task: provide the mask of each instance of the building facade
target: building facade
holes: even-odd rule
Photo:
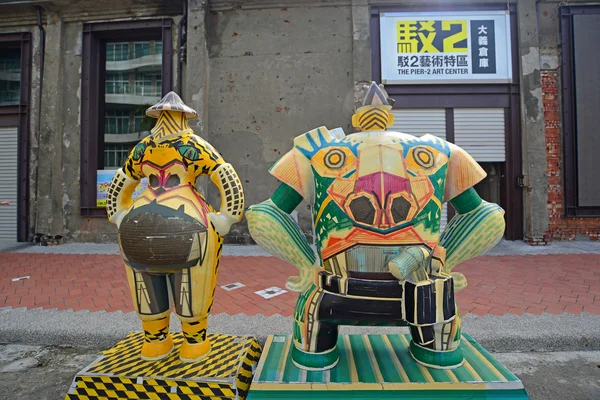
[[[476,188],[483,198],[499,203],[506,211],[506,238],[537,244],[580,238],[598,239],[600,228],[600,188],[594,174],[594,154],[600,151],[600,140],[593,130],[593,117],[600,112],[598,76],[595,49],[600,47],[600,3],[523,0],[505,2],[483,1],[328,0],[320,1],[255,0],[251,1],[199,0],[165,1],[4,1],[0,2],[0,196],[11,204],[0,208],[0,241],[116,241],[116,228],[107,222],[104,201],[107,183],[135,143],[148,134],[154,123],[143,111],[171,89],[179,93],[187,104],[199,111],[200,119],[191,121],[194,131],[212,143],[240,174],[249,205],[268,198],[279,183],[267,173],[270,166],[290,148],[294,137],[316,126],[339,127],[350,133],[355,83],[374,80],[384,83],[394,103],[395,129],[417,135],[431,132],[468,150],[489,174]],[[245,223],[235,225],[227,240],[238,243],[251,242]],[[312,231],[308,205],[296,215],[304,231]],[[218,204],[218,191],[203,179],[198,184],[211,201]],[[444,208],[443,219],[451,218],[453,210]]]

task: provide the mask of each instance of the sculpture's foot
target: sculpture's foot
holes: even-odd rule
[[[331,349],[324,352],[317,353],[307,352],[299,349],[293,344],[292,351],[292,362],[299,368],[311,371],[321,371],[330,369],[336,366],[339,360],[339,352],[336,346]]]
[[[153,317],[160,317],[156,320],[142,321],[142,326],[144,333],[144,342],[141,351],[141,358],[145,360],[158,360],[166,357],[172,350],[174,345],[173,340],[169,332],[169,312],[168,312]]]
[[[461,366],[464,361],[462,350],[458,347],[452,350],[443,351],[439,351],[428,349],[417,344],[413,340],[410,343],[410,354],[418,363],[427,367],[442,369],[452,369]]]
[[[148,361],[154,361],[162,359],[166,357],[170,354],[173,349],[174,345],[172,337],[170,334],[167,334],[165,339],[161,341],[153,342],[148,342],[144,341],[141,351],[141,358]]]
[[[210,341],[206,340],[200,343],[190,343],[185,339],[181,346],[180,351],[180,360],[184,362],[196,362],[201,360],[207,356],[210,351],[211,347]]]

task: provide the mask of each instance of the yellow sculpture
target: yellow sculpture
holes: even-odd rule
[[[235,171],[209,143],[193,133],[186,120],[198,118],[197,112],[184,104],[177,94],[170,92],[159,103],[147,109],[146,114],[158,120],[150,135],[138,143],[127,158],[123,167],[116,172],[107,197],[107,209],[109,220],[117,225],[120,250],[125,263],[131,294],[144,331],[144,343],[141,350],[141,357],[146,360],[157,360],[165,357],[173,350],[173,340],[169,332],[170,313],[169,286],[173,295],[176,313],[181,322],[185,340],[180,349],[180,360],[191,362],[203,358],[211,348],[206,336],[207,320],[213,302],[219,262],[223,241],[222,237],[228,233],[231,225],[241,220],[244,207],[244,198],[241,183]],[[202,175],[209,175],[212,182],[220,189],[221,199],[220,212],[216,212],[196,188],[196,179]],[[144,177],[148,178],[149,187],[133,202],[132,194],[139,182]]]

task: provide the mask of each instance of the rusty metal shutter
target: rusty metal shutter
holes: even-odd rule
[[[18,142],[17,127],[0,128],[0,201],[10,201],[10,206],[0,206],[0,242],[17,242],[17,178],[18,156],[17,148]]]
[[[394,124],[389,130],[397,131],[420,137],[426,134],[430,134],[446,140],[446,114],[445,109],[441,108],[435,109],[393,109],[392,112],[394,115]],[[442,208],[441,223],[440,230],[442,232],[447,222],[447,204],[444,204]]]
[[[454,113],[455,143],[466,151],[478,162],[505,162],[505,116],[503,108],[455,108]]]

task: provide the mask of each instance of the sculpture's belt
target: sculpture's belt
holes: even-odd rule
[[[324,290],[332,293],[363,297],[395,299],[401,300],[403,297],[403,288],[401,283],[397,280],[374,280],[368,279],[346,278],[345,287],[343,287],[344,283],[342,277],[330,273],[326,271],[319,271],[319,286]]]
[[[420,282],[358,279],[354,278],[343,278],[332,274],[326,271],[319,271],[318,276],[318,286],[327,293],[338,295],[342,297],[348,296],[361,297],[365,300],[383,300],[398,299],[400,307],[404,308],[404,318],[408,323],[416,325],[425,325],[446,322],[452,320],[456,313],[453,281],[451,276],[444,277],[430,276],[431,280]]]

